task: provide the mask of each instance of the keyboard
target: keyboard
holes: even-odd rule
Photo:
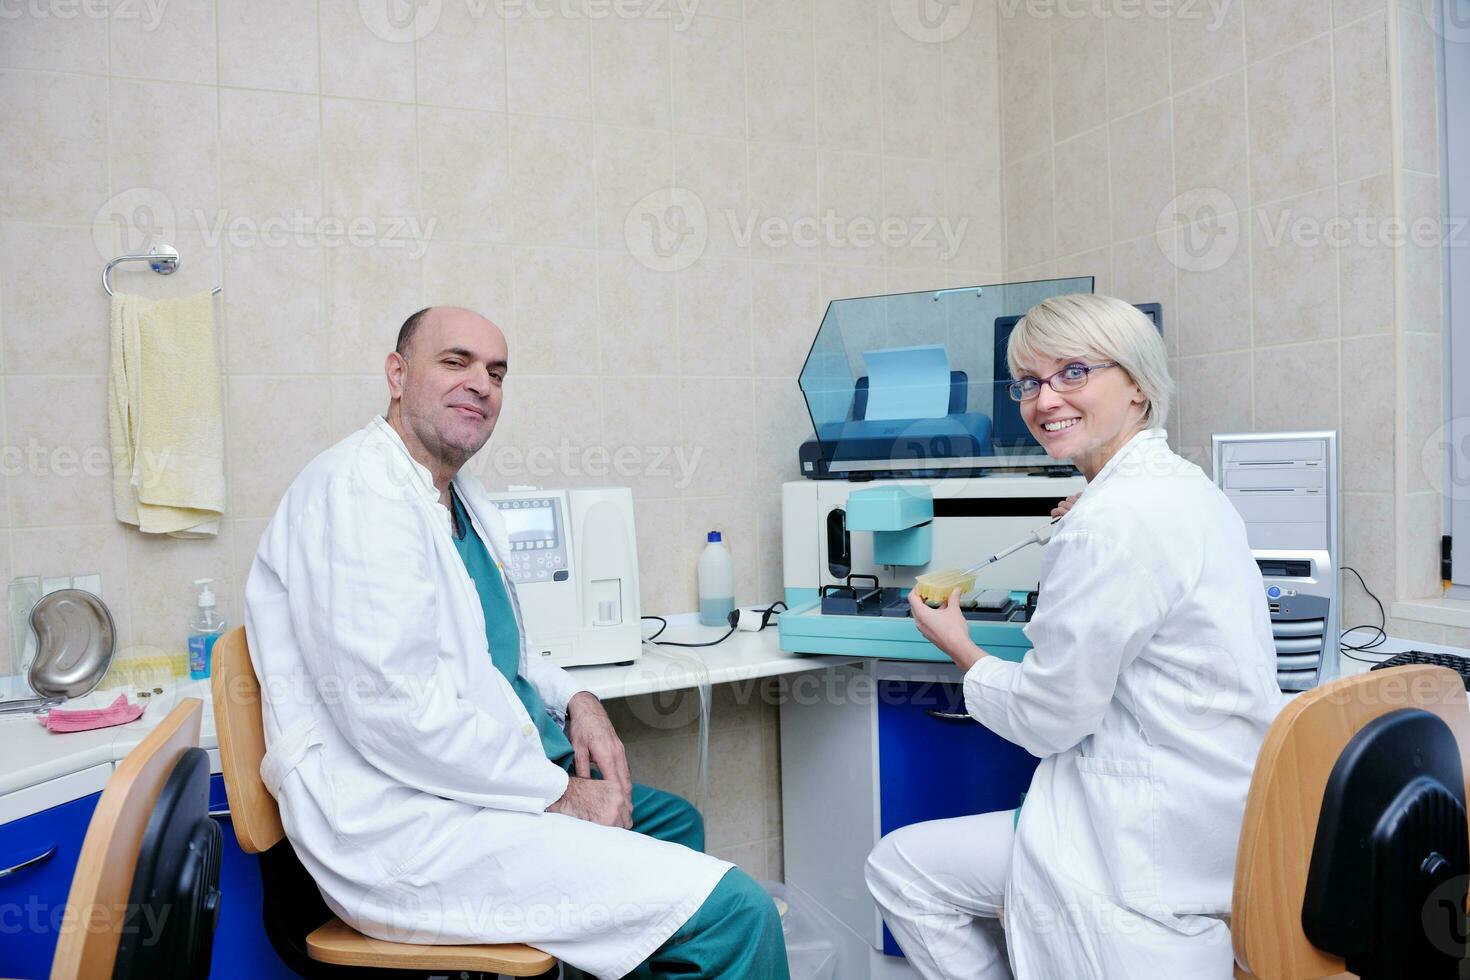
[[[1455,655],[1412,650],[1397,654],[1373,666],[1370,670],[1376,670],[1405,665],[1429,665],[1446,667],[1459,673],[1465,685],[1466,690],[1470,692],[1470,658]]]

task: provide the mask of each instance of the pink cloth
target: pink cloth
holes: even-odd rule
[[[59,733],[91,730],[129,723],[140,717],[146,708],[146,703],[131,704],[125,694],[120,694],[117,699],[105,708],[95,709],[51,709],[43,719],[38,719],[49,731]]]

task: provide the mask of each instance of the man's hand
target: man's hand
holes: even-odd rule
[[[619,787],[631,805],[632,779],[624,748],[603,706],[593,694],[584,691],[574,695],[568,705],[567,734],[575,753],[575,775],[584,779],[591,777],[593,766],[599,770],[604,780]]]
[[[1066,514],[1078,500],[1081,494],[1080,490],[1078,494],[1074,494],[1059,502],[1050,512],[1050,516],[1054,518],[1058,518]]]
[[[566,793],[547,808],[547,812],[554,812],[606,826],[628,829],[632,827],[632,811],[630,797],[619,784],[608,781],[574,776],[569,779]]]
[[[929,607],[918,595],[917,591],[910,591],[908,597],[912,616],[921,634],[952,659],[965,672],[982,657],[988,655],[971,640],[968,623],[964,618],[959,606],[961,590],[957,588],[949,595],[945,605],[937,609]]]

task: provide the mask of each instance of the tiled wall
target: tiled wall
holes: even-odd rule
[[[240,589],[258,537],[282,490],[307,460],[387,406],[381,363],[404,316],[429,302],[479,308],[507,330],[513,362],[500,429],[475,466],[493,484],[631,483],[635,491],[645,612],[692,610],[695,562],[707,529],[723,529],[735,555],[738,602],[780,597],[779,483],[796,476],[795,448],[810,427],[795,380],[828,297],[996,281],[1002,264],[995,14],[978,9],[934,40],[883,0],[721,0],[574,5],[516,0],[414,4],[435,17],[406,25],[370,16],[394,5],[342,0],[181,0],[160,4],[61,4],[38,0],[0,18],[0,377],[5,474],[0,511],[0,576],[99,570],[124,643],[178,647],[197,576],[221,578],[226,617],[238,622]],[[163,296],[224,284],[219,312],[226,373],[229,511],[221,537],[207,542],[145,539],[112,520],[105,406],[107,302],[97,280],[105,258],[168,238],[184,260],[171,280],[129,267],[116,273],[119,289]],[[716,703],[710,842],[763,873],[780,834],[774,710],[735,705],[729,690]],[[649,727],[632,711],[622,714],[640,779],[684,789],[694,744],[689,731]],[[915,233],[939,219],[967,230],[953,255],[920,240],[868,245],[852,219],[888,219]],[[786,242],[777,232],[820,225],[830,212],[838,232]],[[665,252],[629,251],[652,222]],[[771,217],[777,231],[741,240]]]
[[[1169,428],[1177,449],[1208,468],[1211,432],[1333,428],[1341,430],[1345,559],[1386,604],[1396,596],[1425,596],[1437,587],[1438,502],[1419,452],[1440,420],[1438,247],[1396,246],[1391,219],[1438,218],[1437,141],[1432,37],[1418,3],[1380,0],[1176,0],[1171,4],[1000,5],[1007,275],[1094,274],[1099,288],[1135,302],[1162,301],[1179,397]],[[1349,575],[1343,625],[1377,622],[1377,609]],[[1417,624],[1394,622],[1399,635],[1422,635]]]

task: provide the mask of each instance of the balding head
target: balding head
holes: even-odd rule
[[[491,437],[501,407],[502,385],[508,366],[507,343],[502,331],[490,320],[473,311],[456,307],[430,307],[410,315],[400,330],[396,350],[387,356],[385,369],[392,400],[387,418],[404,440],[411,453],[438,475],[447,473],[446,481]]]

